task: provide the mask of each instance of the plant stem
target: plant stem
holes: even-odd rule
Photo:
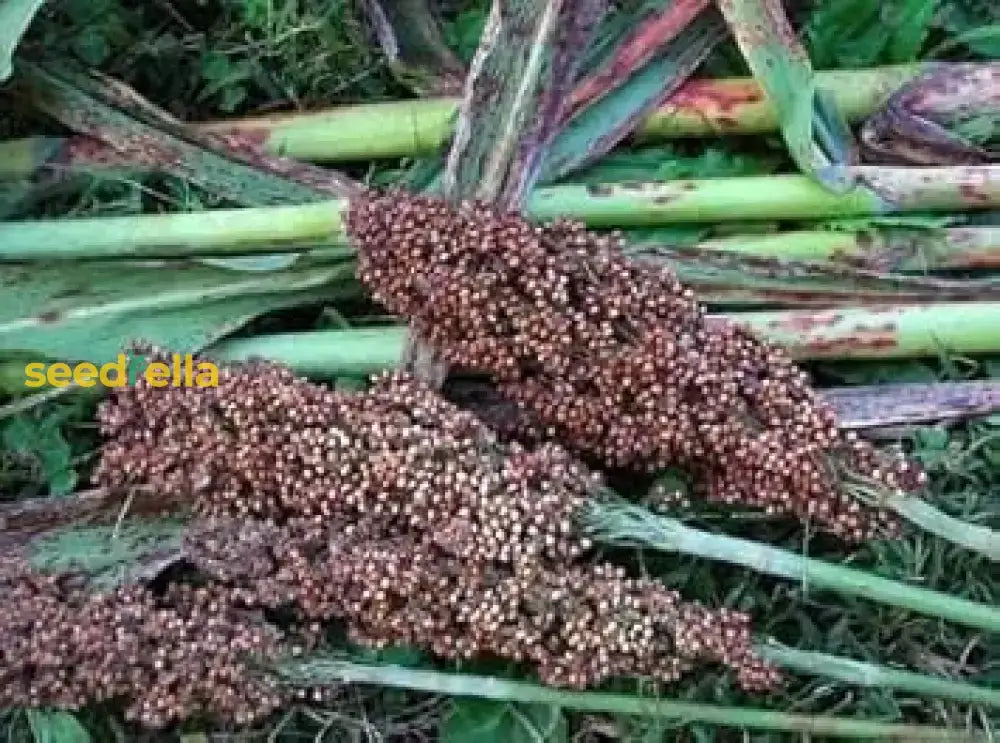
[[[332,201],[319,204],[262,208],[220,209],[190,213],[0,222],[0,233],[6,238],[0,245],[0,260],[104,258],[147,256],[174,257],[245,254],[298,251],[310,243],[345,243],[346,237],[340,216],[344,205]],[[938,229],[899,229],[850,231],[820,230],[737,235],[707,239],[682,249],[695,254],[708,251],[758,258],[847,264],[882,271],[920,271],[938,269],[1000,268],[1000,227],[987,226]],[[658,240],[639,237],[628,248],[633,255],[656,257]]]
[[[674,720],[683,724],[700,722],[730,727],[788,731],[836,737],[936,741],[973,740],[968,734],[941,728],[879,722],[845,717],[800,715],[762,708],[727,706],[600,692],[586,692],[558,689],[510,679],[389,666],[367,665],[320,657],[283,663],[278,670],[291,684],[334,684],[355,683],[370,684],[452,696],[484,698],[499,701],[546,704],[578,710]]]
[[[343,205],[340,201],[326,201],[305,205],[216,210],[120,217],[38,220],[0,223],[0,261],[98,258],[184,257],[196,255],[237,255],[261,253],[295,252],[318,243],[343,243],[345,239],[341,217]]]
[[[822,310],[788,310],[717,315],[742,324],[766,340],[784,346],[796,359],[862,359],[937,356],[946,351],[959,354],[995,352],[1000,350],[1000,336],[995,332],[1000,323],[1000,302],[965,302],[896,307]],[[384,360],[397,360],[402,349],[402,327],[381,327],[378,332],[357,329],[312,331],[258,337],[225,343],[217,350],[236,349],[284,361],[306,373],[332,372],[347,364],[365,374],[382,369]]]
[[[458,100],[452,99],[425,100],[371,104],[336,108],[317,112],[214,122],[200,125],[210,131],[249,135],[272,151],[300,159],[326,161],[418,156],[436,153],[449,138]],[[689,81],[641,124],[636,135],[642,141],[726,134],[754,134],[777,130],[777,114],[752,77],[731,79]],[[818,84],[830,92],[839,108],[850,121],[862,121],[880,107],[894,90],[915,77],[922,69],[918,64],[849,71],[818,72]]]
[[[605,544],[640,547],[659,551],[681,553],[742,566],[759,572],[800,582],[804,588],[820,588],[903,608],[981,630],[1000,633],[1000,609],[931,590],[872,575],[864,571],[837,565],[745,539],[705,532],[685,526],[678,520],[652,514],[644,508],[623,502],[604,502],[592,501],[582,515],[583,527],[595,540]]]
[[[317,111],[208,122],[196,125],[203,131],[221,133],[264,146],[270,153],[299,159],[327,162],[425,156],[438,152],[450,137],[458,101],[450,97],[345,106]],[[751,77],[719,80],[691,80],[640,125],[636,137],[643,142],[683,137],[762,133],[777,130],[776,112]],[[114,151],[84,136],[66,138],[34,137],[0,143],[0,179],[31,178],[40,167],[63,170],[103,168],[114,163],[120,168],[124,159]],[[892,92],[921,72],[920,64],[859,70],[819,72],[817,76],[819,85],[829,90],[843,114],[855,123],[868,117],[886,101]]]
[[[1000,302],[959,302],[873,308],[839,308],[832,310],[796,310],[740,313],[729,316],[769,341],[783,346],[798,359],[938,357],[943,353],[986,353],[1000,350],[1000,335],[995,331],[1000,324]]]
[[[1000,207],[1000,166],[909,168],[858,166],[847,171],[860,185],[843,194],[834,193],[803,175],[747,176],[663,182],[594,185],[566,184],[537,189],[528,200],[527,215],[535,220],[546,221],[562,216],[581,220],[593,227],[620,227],[679,223],[700,223],[736,220],[813,219],[911,212],[957,211]]]
[[[341,376],[363,376],[397,366],[402,352],[405,327],[396,325],[369,328],[277,334],[224,340],[211,348],[209,353],[222,361],[242,361],[253,357],[273,359],[289,365],[299,373],[322,378]],[[845,428],[862,429],[891,425],[923,423],[936,420],[953,420],[978,415],[988,415],[1000,409],[1000,383],[993,381],[857,386],[823,389],[822,393],[837,411],[838,419]]]
[[[297,373],[322,377],[342,376],[363,376],[398,366],[403,351],[407,327],[400,325],[345,330],[311,331],[263,336],[255,336],[225,340],[211,347],[205,354],[220,361],[231,362],[259,358],[279,361],[292,367]]]
[[[932,168],[894,168],[860,167],[850,171],[866,184],[838,196],[803,175],[751,176],[651,183],[586,186],[573,184],[536,189],[529,199],[528,216],[542,222],[562,216],[578,219],[597,227],[635,226],[689,222],[773,219],[805,219],[913,211],[948,211],[1000,207],[1000,165]],[[131,241],[164,249],[172,243],[223,246],[323,242],[343,238],[342,214],[348,203],[342,199],[302,205],[216,210],[193,213],[97,218],[19,221],[0,223],[0,256],[9,261],[39,257],[87,257],[130,254]]]
[[[1000,707],[1000,690],[923,674],[785,646],[773,640],[757,643],[755,650],[760,656],[783,668],[803,674],[835,679],[850,684],[866,687],[898,690],[916,694],[954,700],[959,702]]]
[[[895,496],[889,500],[889,505],[897,514],[926,531],[951,542],[981,554],[995,561],[1000,561],[1000,534],[990,528],[969,523],[945,514],[926,501],[916,496]]]

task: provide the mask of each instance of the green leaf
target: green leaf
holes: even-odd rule
[[[92,737],[75,716],[65,711],[59,710],[38,709],[30,708],[25,711],[32,734],[35,743],[90,743]]]
[[[663,32],[663,20],[674,18],[675,2],[658,2],[654,13],[634,14],[634,22],[628,26],[630,32],[596,70],[590,71],[582,83],[578,83],[576,93],[582,89],[599,91],[599,97],[588,101],[585,108],[575,112],[564,128],[556,137],[546,155],[541,180],[548,181],[558,179],[605,154],[631,132],[639,121],[685,81],[724,37],[725,25],[714,10],[696,11],[693,20],[683,25],[683,17],[669,27],[670,35]],[[634,59],[649,56],[642,65],[634,65]]]
[[[820,70],[839,67],[858,68],[882,64],[911,62],[917,59],[931,30],[939,4],[937,0],[845,0],[841,2],[821,2],[810,16],[803,34],[808,44],[812,61]]]
[[[992,24],[971,29],[958,35],[937,47],[935,51],[936,54],[956,46],[965,45],[980,55],[991,58],[1000,58],[1000,24]]]
[[[228,146],[224,140],[190,129],[133,91],[123,92],[122,88],[94,75],[82,73],[58,60],[48,59],[24,64],[17,81],[19,94],[31,105],[78,133],[90,136],[106,145],[112,157],[120,157],[124,152],[137,159],[143,168],[173,175],[230,202],[250,206],[272,204],[299,204],[348,194],[355,187],[349,180],[331,170],[274,157],[253,146]],[[220,91],[234,104],[245,92],[241,83],[249,74],[250,62],[231,64],[224,56],[214,56],[205,63],[211,75],[223,76],[210,85],[211,91]]]
[[[829,167],[849,164],[856,159],[855,146],[846,122],[826,95],[818,89],[809,59],[784,13],[781,3],[777,0],[731,0],[718,4],[753,74],[778,112],[782,134],[792,158],[803,172],[812,175],[829,187],[845,190],[849,183]]]
[[[475,699],[455,699],[441,730],[442,743],[562,743],[568,740],[568,727],[566,719],[560,708],[546,705],[500,702]]]
[[[45,0],[0,0],[0,83],[4,82],[12,75],[12,59],[14,51],[31,21]]]
[[[887,61],[894,63],[915,62],[925,42],[930,30],[930,26],[938,7],[938,0],[901,0],[895,4],[895,12],[890,22],[886,23],[886,27],[892,29],[887,48]]]
[[[31,456],[37,460],[39,467],[52,495],[65,495],[73,491],[77,482],[77,473],[72,464],[72,450],[62,433],[61,426],[64,421],[64,416],[54,412],[39,420],[34,420],[25,416],[16,417],[6,423],[2,430],[3,447],[14,453]]]
[[[333,298],[333,285],[350,269],[339,266],[288,269],[262,275],[179,261],[132,264],[92,262],[24,266],[0,265],[0,352],[29,352],[39,361],[50,358],[99,364],[114,360],[130,342],[142,339],[179,353],[197,351],[265,312],[298,304],[317,303]]]
[[[727,177],[747,175],[764,175],[776,172],[783,158],[766,153],[745,153],[727,150],[724,145],[699,148],[697,154],[687,154],[682,147],[668,145],[612,152],[590,167],[573,174],[571,182],[590,184],[651,181],[667,181],[685,179]]]
[[[464,62],[470,62],[479,42],[486,19],[486,12],[481,8],[469,8],[458,13],[452,21],[443,24],[443,30],[445,39],[448,44]]]
[[[992,0],[949,0],[941,5],[940,24],[953,38],[946,40],[936,48],[935,53],[963,45],[975,53],[987,59],[994,59],[1000,56],[1000,5]]]

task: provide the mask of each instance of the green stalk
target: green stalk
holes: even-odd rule
[[[360,377],[397,366],[401,357],[406,327],[397,325],[344,330],[312,331],[227,339],[212,347],[210,354],[222,361],[238,362],[254,357],[275,359],[289,365],[299,373],[320,378],[343,376]],[[833,406],[843,427],[861,429],[890,425],[909,425],[937,420],[954,420],[977,415],[988,415],[1000,409],[1000,384],[992,380],[952,383],[875,385],[823,389],[823,395]]]
[[[209,122],[196,125],[201,131],[222,133],[264,146],[269,153],[304,160],[327,162],[425,156],[438,152],[450,138],[458,101],[450,97],[345,106],[308,113],[297,113]],[[636,137],[641,141],[728,134],[756,134],[777,130],[777,114],[752,77],[730,79],[689,81],[639,126]],[[65,138],[37,137],[0,143],[0,179],[28,178],[48,163],[60,169],[100,168],[123,159],[84,137]],[[829,91],[842,113],[851,121],[860,122],[879,109],[893,91],[916,76],[922,68],[918,64],[859,70],[842,70],[817,73],[818,84]]]
[[[299,159],[330,161],[429,155],[439,150],[449,138],[457,102],[454,98],[357,105],[310,113],[214,122],[201,125],[208,131],[244,134],[265,145],[271,151]],[[777,114],[752,77],[721,80],[691,80],[640,125],[637,135],[641,141],[726,134],[753,134],[777,130]],[[818,72],[818,84],[830,92],[838,107],[850,121],[862,121],[880,107],[894,90],[920,73],[919,64],[851,71]]]
[[[364,376],[398,366],[405,345],[406,327],[401,325],[343,330],[303,332],[229,339],[215,345],[206,352],[212,358],[226,362],[234,362],[257,358],[276,360],[288,365],[299,374],[326,377],[338,375],[349,376]]]
[[[537,189],[529,198],[526,213],[535,220],[546,221],[562,216],[581,220],[593,227],[621,227],[665,224],[681,222],[700,223],[737,220],[814,219],[912,212],[959,211],[1000,207],[1000,166],[913,168],[861,166],[845,171],[861,184],[843,194],[834,193],[804,175],[748,176],[650,183],[631,183],[596,185],[566,184]]]
[[[915,497],[897,496],[890,499],[889,505],[897,514],[926,531],[954,543],[981,554],[995,561],[1000,561],[1000,533],[987,527],[971,524],[943,513],[921,498]]]
[[[833,310],[796,310],[738,313],[729,316],[769,341],[783,346],[795,357],[801,359],[855,359],[936,357],[948,352],[962,354],[989,353],[1000,350],[1000,302],[958,302],[876,308],[837,308]]]
[[[834,679],[850,684],[865,687],[898,690],[926,696],[949,699],[963,703],[1000,707],[1000,690],[913,672],[785,646],[772,639],[755,645],[755,651],[763,658],[785,669],[803,674]]]
[[[832,193],[806,177],[794,175],[736,177],[637,184],[590,185],[569,184],[538,189],[529,197],[528,216],[543,222],[562,216],[578,219],[598,227],[623,227],[689,222],[773,219],[811,219],[915,211],[950,211],[970,209],[1000,208],[1000,166],[911,168],[858,167],[850,172],[866,184],[842,195]],[[130,255],[131,240],[141,245],[200,244],[316,243],[343,237],[341,214],[347,205],[343,199],[303,205],[216,210],[195,213],[96,218],[0,222],[0,257],[18,260],[43,257]]]
[[[642,140],[738,134],[757,134],[778,131],[778,112],[763,94],[758,83],[751,78],[721,80],[691,80],[674,95],[639,128],[638,136]],[[837,108],[849,122],[860,122],[867,118],[884,104],[895,90],[918,75],[921,69],[920,65],[902,65],[860,70],[833,70],[816,72],[817,86],[829,94]]]
[[[876,576],[863,571],[803,556],[786,550],[744,539],[701,531],[686,526],[677,520],[652,514],[644,508],[623,502],[601,502],[591,501],[582,517],[583,527],[590,536],[601,543],[640,547],[670,553],[681,553],[742,566],[757,572],[797,581],[805,588],[830,590],[844,595],[855,596],[941,618],[961,625],[991,632],[1000,632],[1000,609],[935,591]]]
[[[284,662],[279,671],[290,683],[307,685],[352,684],[369,684],[458,697],[475,697],[499,701],[543,704],[584,711],[673,720],[680,724],[704,723],[737,728],[793,732],[834,737],[910,741],[967,741],[976,739],[967,733],[925,726],[885,723],[846,717],[803,715],[752,707],[727,706],[600,692],[587,692],[564,690],[511,679],[389,666],[367,665],[320,657]]]
[[[897,307],[821,310],[786,310],[718,315],[743,324],[768,341],[784,346],[796,359],[859,359],[937,356],[946,351],[960,354],[1000,352],[1000,302],[964,302]],[[225,342],[219,352],[234,353],[240,350],[285,361],[305,373],[342,368],[341,363],[370,373],[383,368],[382,361],[399,359],[403,328],[382,326],[377,333],[367,330],[329,330],[262,336]],[[368,360],[374,364],[364,368]]]
[[[0,222],[0,260],[104,258],[147,256],[176,257],[294,252],[309,244],[347,241],[340,216],[343,206],[336,201],[297,206],[211,210],[191,213]],[[738,235],[706,239],[685,249],[729,253],[741,256],[815,262],[846,262],[875,270],[919,271],[935,269],[1000,268],[1000,227],[987,226],[938,229],[876,229],[856,231],[820,230]],[[632,250],[638,256],[656,252],[655,236],[652,241],[642,238],[633,243]]]

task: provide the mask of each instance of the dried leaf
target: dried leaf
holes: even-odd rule
[[[1000,62],[936,65],[892,95],[886,105],[865,123],[861,136],[866,158],[880,163],[926,165],[984,164],[1000,162]]]
[[[636,22],[631,34],[624,38],[598,69],[584,78],[574,90],[569,117],[550,148],[545,164],[542,180],[551,181],[596,161],[631,134],[642,119],[666,100],[678,89],[724,36],[725,27],[719,14],[705,3],[694,0],[677,0]]]
[[[334,171],[267,154],[255,143],[237,135],[199,133],[177,121],[124,85],[113,80],[67,70],[51,63],[25,65],[16,90],[34,105],[75,131],[93,138],[74,140],[75,146],[95,148],[111,164],[121,162],[173,175],[191,182],[229,201],[246,206],[300,203],[356,193],[359,186]]]
[[[559,0],[496,0],[492,6],[479,48],[473,60],[444,177],[444,192],[447,198],[481,198],[516,209],[538,178],[546,151],[567,113],[568,97],[596,25],[606,8],[606,0],[591,0],[569,3]]]

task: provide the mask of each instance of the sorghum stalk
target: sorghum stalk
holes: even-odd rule
[[[458,101],[449,97],[345,106],[312,112],[284,114],[198,123],[199,129],[245,139],[264,146],[269,152],[303,160],[328,162],[431,155],[439,150],[450,136]],[[641,141],[728,134],[756,134],[777,129],[776,112],[750,77],[718,80],[691,80],[639,126],[636,136]],[[52,161],[61,169],[78,170],[103,167],[122,160],[86,138],[33,137],[0,143],[0,178],[27,178]],[[839,70],[817,73],[819,85],[830,92],[841,111],[851,121],[862,121],[882,105],[894,90],[921,72],[919,64],[859,70]]]
[[[850,684],[872,688],[893,689],[923,695],[955,700],[960,702],[1000,707],[1000,689],[988,688],[946,678],[937,677],[817,652],[788,647],[770,639],[757,644],[755,648],[759,655],[788,670],[810,675],[836,679]]]
[[[570,184],[536,189],[527,201],[526,216],[537,221],[548,221],[560,217],[575,219],[595,227],[626,227],[686,222],[699,223],[735,220],[796,219],[859,216],[916,211],[953,211],[1000,207],[1000,166],[972,166],[968,167],[910,168],[857,167],[851,171],[863,184],[840,196],[801,175],[748,176],[635,184],[584,185]],[[130,239],[139,249],[164,251],[172,243],[207,245],[313,243],[343,239],[342,215],[350,204],[340,199],[303,205],[214,210],[195,213],[0,222],[0,259],[19,260],[57,256],[90,257],[127,254]]]
[[[942,352],[963,353],[986,353],[1000,350],[1000,337],[994,332],[1000,321],[1000,302],[964,302],[881,308],[838,308],[834,310],[784,310],[720,315],[745,325],[766,340],[782,345],[797,359],[858,359],[936,357]],[[346,367],[370,371],[396,364],[402,351],[402,327],[381,327],[377,333],[370,329],[329,330],[261,336],[222,342],[215,352],[227,359],[236,359],[249,352],[282,361],[305,373],[331,373]]]
[[[802,715],[751,707],[727,706],[599,692],[581,692],[556,689],[526,682],[486,676],[353,663],[335,659],[312,658],[304,660],[284,662],[279,669],[287,681],[302,684],[364,683],[462,697],[474,697],[502,701],[547,704],[575,710],[674,720],[680,723],[701,722],[732,727],[798,732],[832,737],[940,741],[966,741],[972,738],[966,733],[916,725],[900,725],[840,717]]]
[[[852,595],[938,617],[963,625],[993,632],[1000,632],[1000,609],[931,590],[880,577],[855,569],[800,555],[783,549],[740,538],[710,533],[688,527],[676,519],[655,515],[642,507],[623,502],[592,501],[581,519],[589,536],[602,543],[641,547],[666,552],[676,552],[743,566],[761,573],[798,581],[805,587],[829,590],[846,595]]]

